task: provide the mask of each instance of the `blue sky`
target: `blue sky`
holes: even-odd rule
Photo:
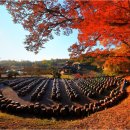
[[[75,32],[69,36],[58,36],[54,39],[50,41],[46,44],[44,49],[43,49],[36,55],[32,52],[28,52],[24,47],[23,41],[24,43],[25,35],[29,33],[25,30],[23,28],[20,24],[14,24],[12,20],[11,16],[3,6],[0,6],[0,60],[25,60],[36,61],[48,59],[65,58],[69,58],[69,54],[67,49],[68,49],[70,45],[71,45],[77,41],[77,31],[73,31]]]

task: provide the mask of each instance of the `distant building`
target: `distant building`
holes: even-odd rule
[[[69,66],[65,65],[61,70],[62,74],[65,74],[76,73],[76,68],[72,67],[74,66]]]
[[[66,62],[66,64],[61,68],[60,69],[60,73],[63,74],[71,74],[80,73],[80,72],[82,68],[82,64],[78,62],[70,63],[71,62]]]

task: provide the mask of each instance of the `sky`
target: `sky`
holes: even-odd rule
[[[25,30],[24,29],[21,24],[15,24],[13,23],[11,15],[8,12],[5,7],[1,6],[0,7],[0,60],[17,60],[19,61],[24,60],[37,61],[53,59],[69,58],[69,54],[68,49],[73,43],[77,42],[77,31],[74,31],[70,36],[66,36],[62,35],[61,36],[57,36],[52,40],[46,43],[45,48],[42,49],[37,55],[32,52],[27,51],[24,47],[25,47],[24,45],[25,35],[29,34],[29,32]]]

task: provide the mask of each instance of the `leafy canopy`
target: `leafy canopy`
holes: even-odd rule
[[[39,50],[48,40],[53,39],[53,34],[60,35],[62,31],[65,36],[71,34],[73,29],[78,29],[79,32],[78,37],[79,42],[72,45],[69,49],[72,57],[80,56],[82,53],[86,53],[92,51],[93,46],[96,46],[97,42],[95,41],[99,40],[101,45],[103,45],[105,49],[109,49],[113,44],[116,48],[124,44],[127,46],[127,51],[129,51],[130,47],[130,0],[121,0],[123,1],[117,0],[105,1],[83,0],[84,1],[78,0],[64,0],[62,4],[59,0],[54,0],[34,1],[36,0],[28,1],[21,0],[17,1],[0,1],[0,4],[6,6],[8,11],[13,17],[14,22],[22,24],[24,28],[30,32],[30,34],[26,36],[25,43],[27,50],[34,51],[36,54]]]

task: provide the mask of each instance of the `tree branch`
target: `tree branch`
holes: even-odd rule
[[[128,21],[123,21],[125,22],[120,23],[122,22],[112,22],[108,24],[111,26],[124,26],[128,24]]]
[[[130,12],[130,9],[128,9],[122,6],[118,6],[117,4],[113,4],[117,7],[123,9],[129,12]],[[128,1],[129,3],[129,0]]]

